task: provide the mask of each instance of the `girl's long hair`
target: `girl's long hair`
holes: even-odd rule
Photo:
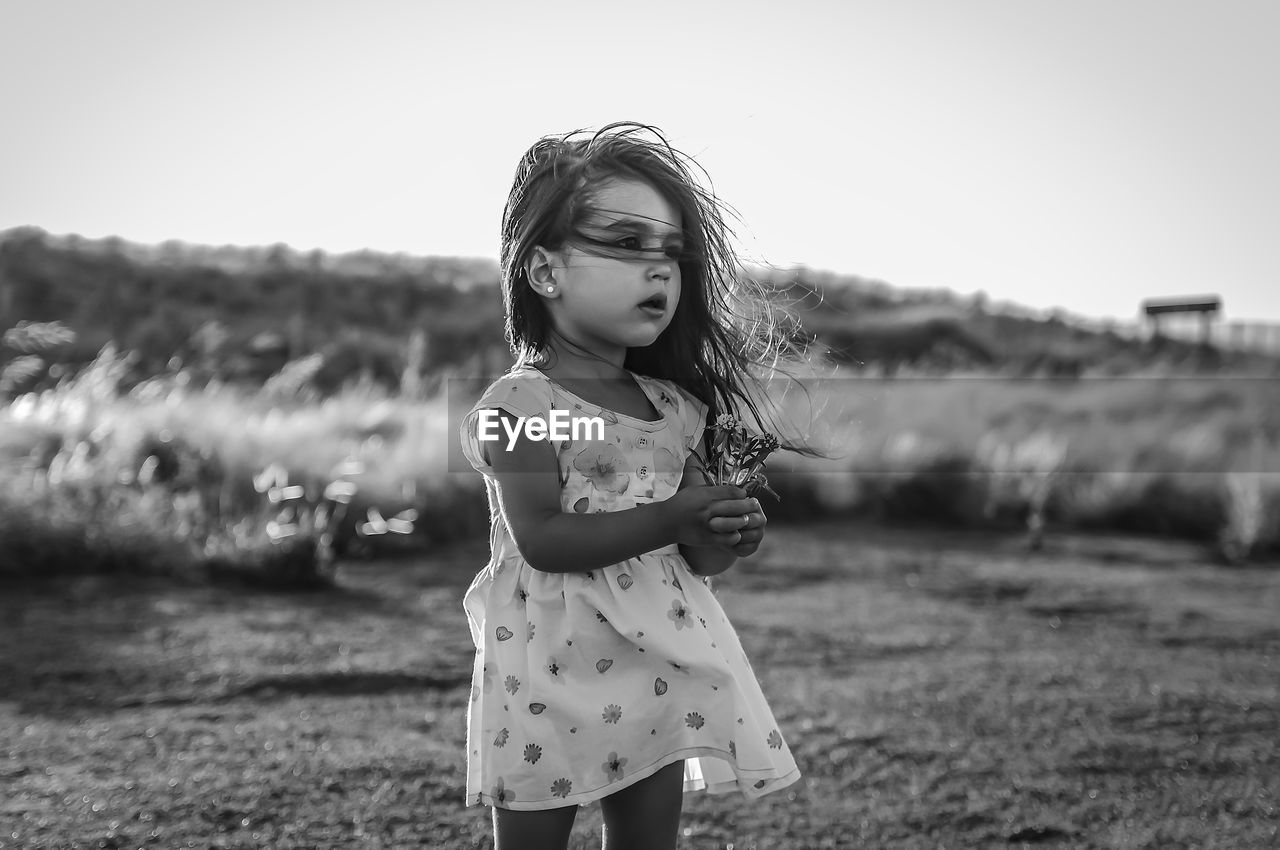
[[[783,360],[803,357],[798,321],[771,298],[768,288],[743,273],[730,243],[732,235],[722,212],[723,203],[694,179],[689,158],[673,149],[656,127],[631,122],[616,122],[594,132],[579,130],[538,140],[521,158],[503,215],[500,263],[506,321],[504,334],[518,365],[544,365],[554,329],[545,304],[529,284],[527,268],[535,246],[557,252],[570,243],[593,254],[592,241],[579,230],[598,209],[593,204],[594,192],[609,179],[637,179],[649,184],[678,208],[682,217],[684,246],[679,263],[683,289],[670,324],[651,346],[628,349],[624,367],[635,373],[672,381],[708,405],[708,426],[725,411],[739,417],[748,410],[760,431],[779,433],[773,413],[763,417],[759,403],[765,398],[763,380],[779,373],[792,377],[781,364]],[[811,456],[824,455],[783,436],[781,448]],[[647,131],[657,140],[640,137]]]

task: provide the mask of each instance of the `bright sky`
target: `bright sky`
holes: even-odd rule
[[[376,250],[496,257],[501,212],[519,156],[538,136],[622,120],[650,122],[709,171],[716,190],[743,218],[740,234],[749,259],[863,275],[904,287],[941,287],[1090,316],[1135,318],[1142,297],[1219,293],[1228,319],[1280,319],[1280,1],[1260,0],[834,0],[652,2],[302,0],[0,0],[0,229],[29,223],[55,233],[223,244],[287,243],[299,249]]]

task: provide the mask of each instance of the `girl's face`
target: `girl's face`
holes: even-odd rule
[[[594,211],[579,230],[589,241],[585,251],[571,240],[561,252],[551,257],[556,292],[548,296],[543,285],[533,284],[543,297],[559,332],[599,354],[625,355],[625,348],[650,346],[671,322],[681,294],[681,276],[678,258],[683,247],[681,211],[648,183],[631,179],[613,178],[602,184],[594,197]]]

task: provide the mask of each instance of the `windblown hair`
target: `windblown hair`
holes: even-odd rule
[[[538,140],[521,158],[503,215],[500,265],[506,319],[505,336],[518,365],[546,365],[550,336],[556,332],[544,302],[528,283],[528,265],[536,246],[555,252],[569,245],[599,256],[617,256],[581,232],[582,226],[598,212],[594,193],[610,179],[635,179],[648,183],[681,212],[684,246],[678,262],[682,281],[681,295],[669,325],[651,346],[629,349],[623,366],[632,372],[672,381],[708,405],[708,425],[725,411],[739,417],[748,410],[761,431],[779,431],[767,427],[757,402],[763,399],[763,379],[782,371],[780,361],[802,354],[795,318],[773,303],[765,286],[744,274],[731,246],[732,232],[725,222],[726,205],[694,178],[690,158],[673,149],[656,127],[619,121],[594,132],[579,130]],[[783,439],[782,448],[808,455],[816,452]],[[657,141],[641,136],[648,131]]]

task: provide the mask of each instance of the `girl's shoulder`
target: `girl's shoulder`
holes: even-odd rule
[[[490,442],[503,439],[504,430],[497,417],[489,411],[504,410],[519,417],[547,417],[554,406],[547,380],[536,369],[513,367],[510,371],[493,381],[462,417],[458,427],[463,454],[472,467],[484,474],[491,475],[492,471],[488,456]],[[560,443],[552,439],[557,448]]]
[[[551,396],[549,383],[546,377],[537,369],[527,366],[516,366],[495,380],[483,392],[473,409],[478,409],[499,406],[506,407],[519,414],[534,415],[545,413]]]

